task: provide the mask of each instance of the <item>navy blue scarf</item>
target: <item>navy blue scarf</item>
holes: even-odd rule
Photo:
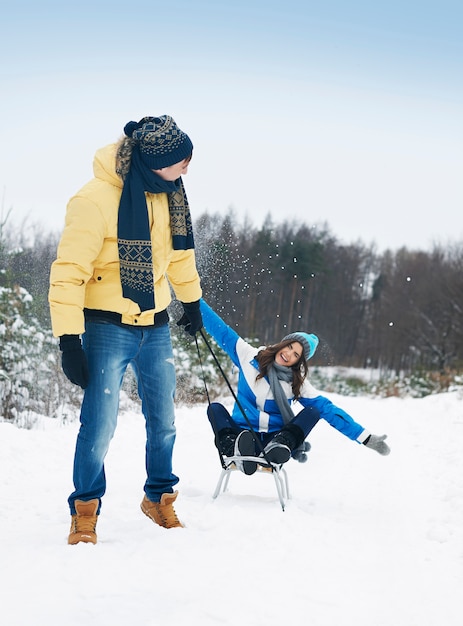
[[[178,250],[194,249],[194,243],[191,219],[187,198],[181,178],[173,182],[164,180],[142,163],[139,150],[135,147],[132,154],[130,169],[125,179],[119,206],[118,219],[118,244],[121,280],[123,296],[139,304],[141,312],[155,307],[153,263],[149,220],[146,201],[145,192],[156,193],[167,193],[169,207],[173,249]]]

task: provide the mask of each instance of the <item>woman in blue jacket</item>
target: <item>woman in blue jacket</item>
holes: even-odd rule
[[[204,327],[239,369],[237,396],[239,405],[235,402],[231,415],[221,403],[211,403],[208,409],[208,416],[215,434],[215,445],[224,456],[258,456],[265,452],[265,458],[272,463],[283,464],[292,456],[303,462],[307,458],[303,451],[311,447],[303,442],[321,417],[332,426],[349,438],[374,450],[385,456],[391,451],[385,441],[387,435],[377,436],[370,433],[357,423],[346,412],[318,393],[307,379],[307,362],[315,353],[318,343],[317,335],[298,331],[289,334],[276,344],[261,348],[255,348],[245,341],[217,315],[205,301],[201,299],[200,304]],[[238,463],[239,469],[248,475],[256,472],[257,464],[249,460]]]

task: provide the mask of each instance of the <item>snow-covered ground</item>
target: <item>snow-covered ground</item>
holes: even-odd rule
[[[203,405],[177,409],[178,434],[173,467],[181,479],[176,509],[187,528],[166,530],[156,526],[139,511],[144,479],[144,420],[134,409],[123,413],[107,459],[108,488],[98,525],[98,545],[67,546],[69,516],[66,499],[72,489],[71,478],[74,445],[78,424],[43,418],[32,431],[0,422],[0,474],[1,590],[0,622],[6,626],[178,626],[307,624],[311,626],[461,626],[463,613],[463,423],[462,396],[457,392],[416,399],[376,399],[329,396],[375,434],[387,433],[392,452],[387,458],[351,441],[321,421],[310,437],[312,447],[307,464],[287,463],[292,498],[283,513],[278,502],[272,476],[259,473],[250,477],[234,472],[227,493],[211,499],[221,470]]]

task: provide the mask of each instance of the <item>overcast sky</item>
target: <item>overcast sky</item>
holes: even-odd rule
[[[463,242],[463,4],[461,0],[315,1],[234,0],[226,3],[211,0],[81,1],[69,4],[61,1],[21,2],[0,8],[0,179],[3,213],[12,208],[12,217],[42,223],[54,230],[61,230],[68,198],[91,177],[94,150],[119,138],[126,122],[148,115],[170,114],[194,142],[194,158],[185,182],[194,218],[206,210],[224,213],[232,206],[240,220],[246,215],[258,227],[270,212],[275,223],[291,218],[310,224],[327,223],[332,233],[344,244],[358,241],[384,248],[429,249],[434,243]]]

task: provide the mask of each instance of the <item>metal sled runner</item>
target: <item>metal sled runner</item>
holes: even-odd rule
[[[284,512],[286,501],[290,498],[289,485],[287,473],[283,465],[279,465],[271,463],[269,465],[262,457],[248,456],[234,456],[224,458],[224,464],[215,490],[212,497],[216,499],[220,494],[226,492],[231,475],[235,471],[241,471],[236,467],[236,462],[243,461],[252,461],[257,463],[257,471],[267,473],[273,475],[278,498],[282,509]]]

